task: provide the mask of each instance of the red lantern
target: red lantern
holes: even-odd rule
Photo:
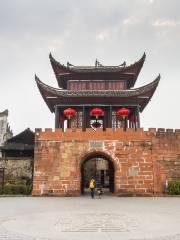
[[[117,116],[122,117],[124,120],[126,116],[127,118],[128,114],[129,116],[130,110],[126,108],[120,108],[122,109],[118,109],[117,112]]]
[[[64,116],[68,118],[69,119],[73,118],[74,116],[75,118],[76,112],[75,110],[71,108],[68,108],[64,110]]]
[[[90,115],[96,118],[97,120],[98,118],[99,117],[104,115],[104,111],[102,109],[98,108],[95,108],[90,111]]]

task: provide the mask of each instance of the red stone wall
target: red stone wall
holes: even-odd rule
[[[154,129],[150,129],[146,131],[139,129],[136,131],[129,129],[125,132],[121,129],[114,131],[110,128],[103,132],[100,128],[95,132],[91,129],[87,129],[85,133],[79,129],[75,131],[69,129],[65,132],[62,132],[61,129],[56,129],[54,133],[51,129],[45,129],[44,133],[41,129],[36,129],[35,157],[34,162],[34,170],[33,195],[45,195],[76,196],[81,194],[81,165],[87,156],[96,152],[103,154],[113,163],[115,170],[115,193],[116,195],[131,193],[131,194],[150,195],[163,193],[166,180],[175,179],[180,179],[180,130],[174,130]]]

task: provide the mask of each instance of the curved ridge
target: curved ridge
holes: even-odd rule
[[[148,84],[141,87],[127,90],[95,90],[97,91],[92,90],[88,90],[74,91],[61,89],[52,87],[44,83],[35,75],[35,79],[40,90],[40,91],[44,90],[49,93],[55,95],[57,96],[55,97],[78,96],[86,97],[91,96],[103,96],[107,97],[112,96],[128,97],[135,96],[146,93],[149,91],[154,90],[155,92],[156,87],[157,87],[160,80],[160,73],[157,78],[155,80]]]
[[[55,63],[58,67],[63,69],[70,73],[70,72],[74,72],[79,71],[77,72],[84,70],[91,71],[105,70],[107,71],[111,69],[115,69],[121,71],[123,71],[133,67],[141,63],[143,64],[145,60],[146,56],[145,51],[142,57],[137,61],[132,64],[127,66],[125,61],[124,60],[123,64],[118,65],[114,66],[110,66],[100,65],[99,67],[95,66],[78,66],[70,64],[69,64],[66,66],[58,61],[52,56],[51,52],[50,51],[49,58],[51,62],[53,68]],[[58,74],[60,74],[59,72]]]
[[[153,86],[156,86],[156,88],[161,78],[161,77],[160,73],[155,79],[156,80],[154,80],[148,84],[145,85],[141,87],[130,89],[133,90],[140,90],[140,91],[145,88],[149,88]]]
[[[126,74],[131,76],[127,83],[128,88],[132,88],[134,85],[145,61],[146,56],[145,52],[143,55],[139,60],[128,66],[127,66],[125,62],[123,64],[116,66],[105,66],[100,64],[99,66],[76,66],[69,63],[67,63],[67,67],[59,62],[53,57],[51,53],[50,52],[49,56],[51,64],[57,80],[58,82],[59,87],[67,88],[66,87],[68,79],[76,78],[80,74],[93,74],[93,77],[95,73],[102,74],[111,73],[115,74],[116,78],[120,76],[120,74]]]

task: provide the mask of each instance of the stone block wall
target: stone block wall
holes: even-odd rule
[[[142,195],[147,195],[160,194],[164,192],[165,182],[172,179],[180,179],[180,130],[162,129],[155,130],[152,128],[147,131],[140,129],[128,129],[124,132],[122,128],[115,131],[112,129],[106,129],[106,131],[99,129],[95,132],[91,129],[87,129],[85,133],[79,129],[75,131],[68,129],[64,132],[57,128],[53,133],[52,129],[46,129],[43,131],[40,129],[36,129],[34,165],[33,195],[46,195],[69,196],[67,195],[77,196],[81,194],[81,168],[82,164],[88,157],[99,154],[113,163],[114,169],[114,193],[118,195],[123,194],[132,193]]]

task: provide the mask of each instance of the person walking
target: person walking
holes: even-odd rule
[[[103,191],[101,185],[98,189],[97,187],[97,193],[99,197],[100,200],[101,198],[101,197],[103,193]]]
[[[91,198],[93,199],[94,198],[95,190],[95,181],[93,177],[92,177],[89,183],[89,186],[91,194]]]

